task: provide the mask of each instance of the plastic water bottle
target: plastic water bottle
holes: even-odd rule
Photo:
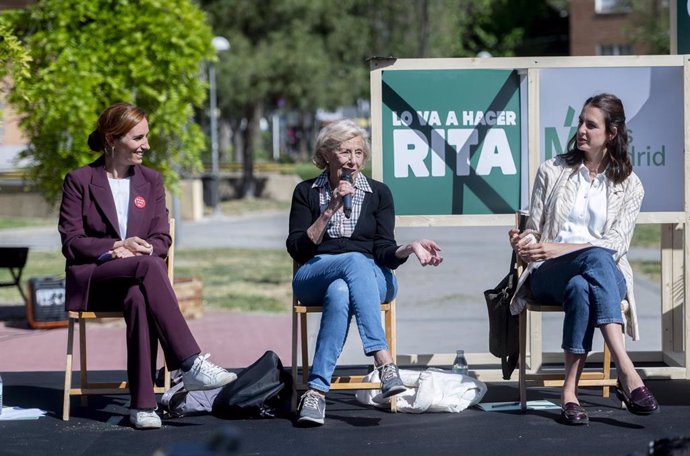
[[[464,375],[468,375],[468,365],[464,354],[464,350],[456,350],[456,357],[453,363],[452,368],[452,372]]]

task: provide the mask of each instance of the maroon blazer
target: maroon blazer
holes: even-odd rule
[[[62,252],[66,259],[66,310],[86,310],[88,301],[90,280],[97,265],[97,258],[105,252],[112,249],[114,242],[121,239],[119,231],[115,205],[104,166],[105,160],[102,155],[97,161],[72,171],[66,175],[63,185],[63,193],[58,226],[62,241]],[[140,165],[134,165],[130,171],[130,197],[127,228],[127,237],[138,236],[153,245],[153,256],[166,257],[171,241],[169,230],[168,212],[165,202],[165,192],[162,177],[158,172]]]

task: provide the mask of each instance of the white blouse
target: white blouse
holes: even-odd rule
[[[566,243],[586,243],[603,237],[607,214],[607,180],[604,172],[591,179],[588,169],[582,164],[578,171],[577,182],[577,195],[571,212],[553,242]]]
[[[127,233],[127,225],[129,205],[130,187],[130,177],[119,179],[114,179],[109,177],[108,180],[113,197],[116,209],[118,221],[119,233],[122,240],[126,239]]]

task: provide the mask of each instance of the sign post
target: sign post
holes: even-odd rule
[[[671,31],[671,54],[690,54],[690,0],[672,0],[670,9],[671,19],[670,17]]]

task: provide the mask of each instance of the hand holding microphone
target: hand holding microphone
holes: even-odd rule
[[[349,219],[351,215],[352,209],[352,194],[347,194],[343,196],[343,210],[345,217]],[[351,184],[353,183],[351,171],[344,168],[341,173],[340,180],[345,181]]]

